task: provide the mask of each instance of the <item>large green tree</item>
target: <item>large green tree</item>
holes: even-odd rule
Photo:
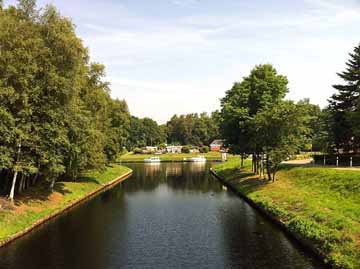
[[[63,17],[51,4],[40,10],[36,8],[36,0],[20,0],[17,5],[0,9],[0,132],[0,184],[12,200],[16,192],[21,192],[30,183],[34,183],[39,179],[44,179],[50,182],[50,188],[54,187],[55,181],[59,178],[75,179],[85,171],[95,169],[100,170],[104,168],[107,162],[113,161],[127,142],[130,125],[130,115],[125,101],[113,100],[110,96],[109,84],[103,81],[105,75],[104,66],[89,62],[88,50],[83,46],[81,39],[76,36],[75,28],[70,19]]]
[[[256,165],[256,159],[261,147],[256,139],[252,139],[255,137],[254,130],[254,117],[266,107],[280,102],[285,96],[288,91],[287,85],[288,81],[286,77],[277,73],[276,69],[269,64],[255,66],[251,71],[249,76],[243,78],[242,82],[236,82],[221,101],[221,111],[222,119],[221,130],[222,136],[226,141],[228,145],[235,153],[247,154],[252,153]]]

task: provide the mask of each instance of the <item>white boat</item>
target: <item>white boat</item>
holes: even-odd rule
[[[160,158],[158,157],[152,157],[144,159],[144,162],[151,163],[157,163],[161,162]]]
[[[200,155],[199,156],[190,158],[189,160],[192,162],[206,162],[206,158],[204,156]]]

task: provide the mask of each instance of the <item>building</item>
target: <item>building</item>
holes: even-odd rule
[[[210,151],[220,151],[224,146],[224,140],[218,139],[214,140],[210,145]]]
[[[181,153],[182,147],[183,146],[167,146],[166,149],[167,152],[170,153]]]
[[[159,149],[156,147],[151,146],[147,146],[143,148],[143,153],[153,153],[157,151]]]

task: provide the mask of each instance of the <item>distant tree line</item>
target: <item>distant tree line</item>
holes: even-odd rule
[[[207,113],[203,113],[199,114],[195,113],[183,115],[174,115],[166,124],[158,125],[157,122],[149,118],[140,119],[136,117],[132,116],[130,122],[130,133],[127,148],[132,151],[135,148],[140,148],[146,146],[158,146],[162,144],[189,145],[201,147],[202,146],[208,146],[214,139],[219,138],[219,132],[220,114],[216,111],[209,116]]]
[[[201,146],[205,145],[209,145],[214,139],[219,138],[219,130],[220,116],[218,111],[211,113],[210,117],[207,113],[196,114],[198,113],[176,116],[178,115],[174,115],[166,124],[167,134],[167,141],[173,144],[192,145]]]

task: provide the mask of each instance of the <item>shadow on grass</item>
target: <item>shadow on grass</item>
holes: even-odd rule
[[[41,184],[34,186],[31,187],[27,190],[22,193],[17,195],[17,197],[15,197],[15,205],[19,206],[21,204],[26,204],[30,202],[42,201],[42,202],[50,200],[49,198],[51,194],[56,192],[61,194],[64,195],[71,193],[69,190],[65,189],[65,184],[61,182],[57,182],[55,185],[53,190],[50,189],[49,184],[48,182],[42,182]]]
[[[100,182],[94,177],[88,176],[84,176],[79,178],[76,180],[76,182],[81,183],[91,183],[100,184]]]
[[[230,169],[225,169],[220,172],[219,171],[219,175],[235,186],[240,192],[246,195],[262,188],[266,185],[273,183],[266,179],[260,178],[260,176],[246,170],[238,168],[228,168]]]
[[[15,200],[15,205],[19,205],[25,203],[40,201],[44,202],[45,201],[49,201],[52,193],[58,193],[62,195],[66,195],[71,193],[65,186],[64,182],[60,181],[56,182],[53,190],[50,189],[49,182],[44,181],[36,185],[31,187],[27,190],[20,194],[18,194]],[[86,183],[91,183],[100,184],[100,182],[94,177],[87,176],[83,176],[72,182],[81,184]]]

